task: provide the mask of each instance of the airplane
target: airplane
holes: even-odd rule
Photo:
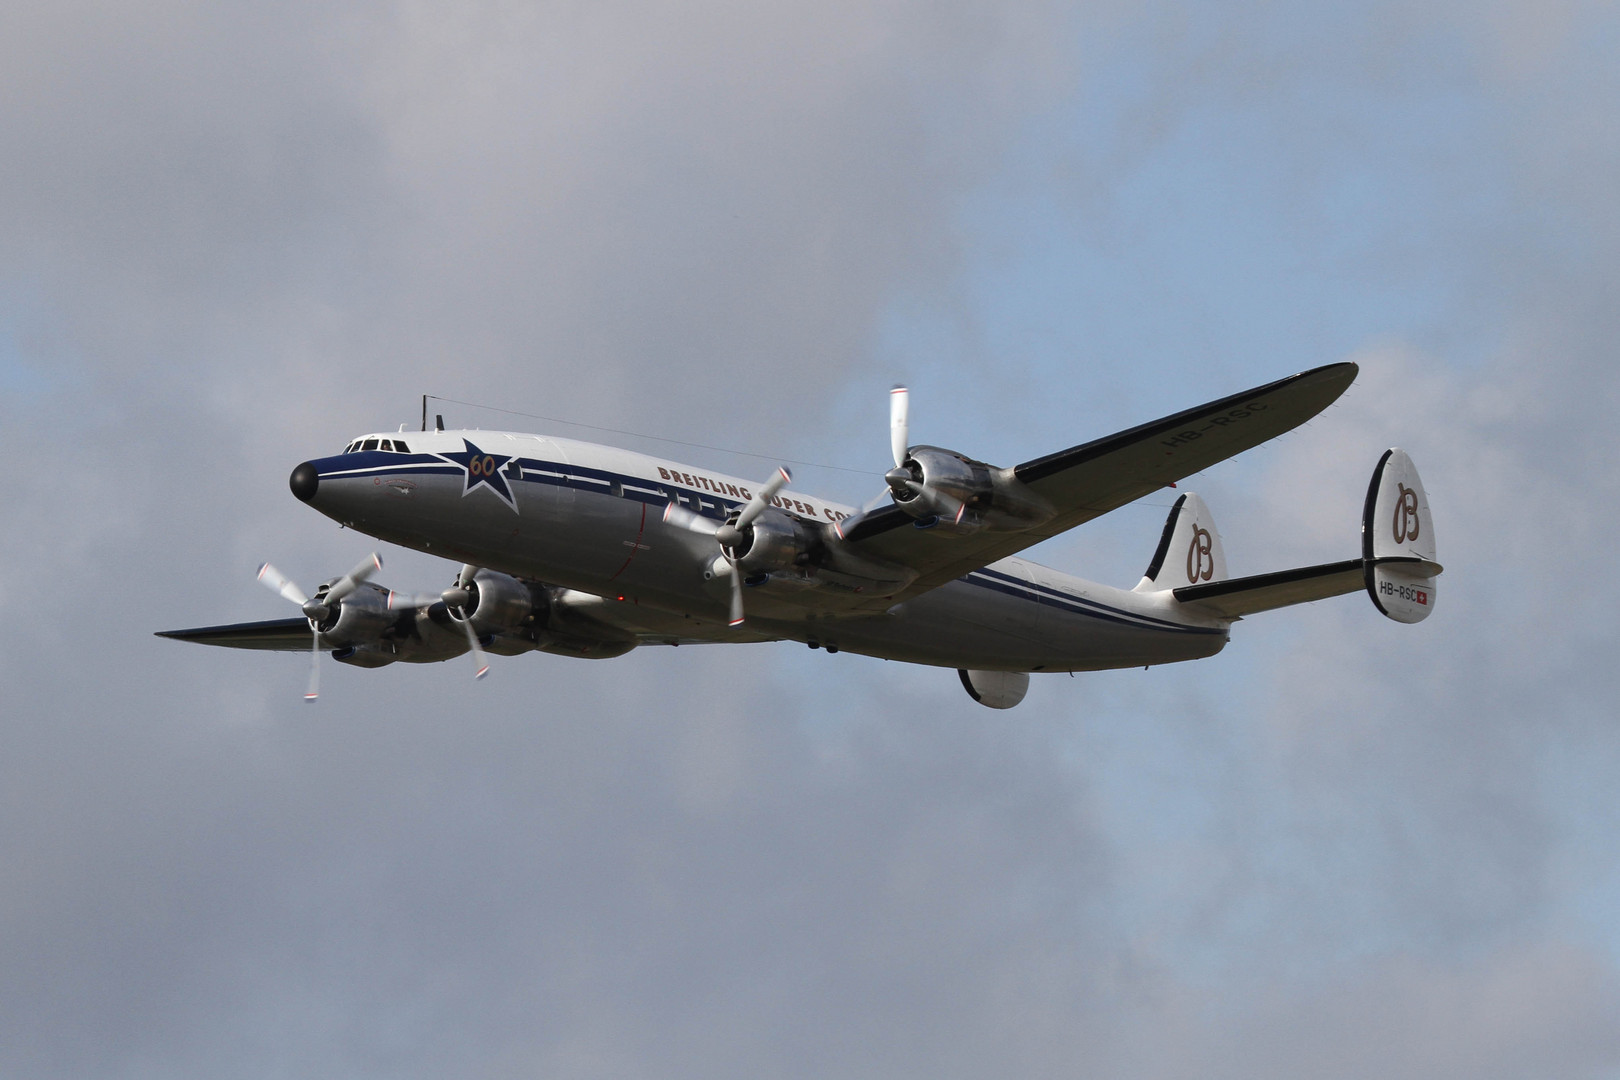
[[[489,656],[537,651],[581,658],[614,658],[640,645],[793,640],[824,649],[956,670],[967,695],[988,708],[1009,709],[1025,698],[1031,674],[1150,666],[1208,657],[1223,650],[1234,623],[1252,614],[1365,589],[1377,610],[1396,622],[1419,623],[1434,609],[1439,566],[1428,498],[1409,455],[1394,447],[1379,458],[1366,494],[1358,557],[1246,577],[1229,578],[1219,532],[1205,503],[1191,491],[1178,495],[1142,579],[1130,589],[1089,582],[1017,557],[1016,553],[1289,431],[1320,413],[1350,386],[1359,368],[1347,361],[1319,367],[1011,467],[997,467],[942,447],[909,444],[909,391],[891,391],[891,468],[880,499],[860,510],[789,488],[790,472],[779,467],[764,484],[610,446],[517,432],[443,429],[392,432],[361,435],[337,454],[297,464],[288,482],[296,498],[351,530],[462,564],[451,585],[438,594],[397,593],[369,580],[382,563],[377,554],[309,594],[267,563],[259,580],[302,609],[296,618],[158,632],[161,637],[235,648],[313,652],[307,700],[317,698],[321,652],[355,667],[434,662],[471,654],[479,678],[490,670]]]

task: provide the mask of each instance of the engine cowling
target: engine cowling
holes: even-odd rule
[[[521,627],[534,616],[546,614],[548,601],[543,587],[532,587],[519,579],[495,571],[480,568],[467,588],[469,600],[466,610],[474,630],[480,637],[503,633]]]
[[[349,593],[338,604],[328,605],[326,614],[319,621],[317,626],[325,641],[340,646],[359,646],[376,642],[399,619],[399,614],[388,609],[387,592],[367,583]],[[317,592],[316,600],[323,600],[325,588]]]
[[[624,654],[640,643],[636,635],[592,619],[589,612],[605,603],[601,597],[525,581],[496,571],[479,569],[467,587],[469,622],[485,649],[496,655],[514,656],[533,650],[580,657],[605,658]],[[442,604],[427,610],[427,617],[449,628],[456,616]]]
[[[1051,518],[1055,510],[1018,480],[1011,469],[1001,469],[950,450],[931,446],[911,447],[901,466],[887,475],[894,503],[906,514],[921,521],[936,519],[956,529],[970,531],[982,528],[1013,531],[1025,529]]]
[[[743,542],[727,550],[746,577],[790,569],[807,561],[815,539],[799,521],[780,511],[766,510],[743,534]]]
[[[907,474],[911,484],[891,482],[890,487],[896,504],[909,515],[918,519],[940,516],[950,501],[963,504],[971,511],[988,506],[995,494],[991,466],[954,452],[935,447],[919,446],[910,450],[898,471]]]

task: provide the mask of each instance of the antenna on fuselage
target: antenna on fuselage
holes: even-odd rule
[[[427,419],[427,403],[428,395],[424,394],[422,397],[422,410],[421,429],[424,433],[427,429],[426,423]]]
[[[442,432],[444,429],[444,423],[442,414],[435,414],[436,426],[436,431]]]

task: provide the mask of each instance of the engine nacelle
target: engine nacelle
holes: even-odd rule
[[[929,496],[936,493],[965,505],[970,512],[989,504],[994,493],[991,467],[982,462],[974,461],[954,452],[935,447],[919,446],[912,449],[901,467],[921,489],[890,485],[895,502],[910,516],[920,519],[940,515],[940,501]]]
[[[1001,469],[950,450],[931,446],[912,447],[901,467],[889,474],[891,496],[902,511],[920,521],[936,518],[959,529],[1022,530],[1052,518],[1055,509],[1017,480],[1011,469]],[[903,474],[910,480],[909,484],[899,479]]]
[[[749,576],[790,569],[806,562],[815,540],[799,521],[780,511],[766,510],[749,528],[744,535],[744,545],[729,550],[745,576]]]
[[[468,613],[474,631],[481,637],[497,634],[519,628],[533,616],[546,614],[548,603],[544,588],[530,586],[514,577],[486,569],[479,569],[467,589],[469,596]]]
[[[366,645],[377,641],[399,618],[399,613],[388,610],[387,592],[367,583],[343,597],[339,604],[329,606],[327,615],[317,624],[321,634],[327,642],[340,647]],[[317,593],[317,601],[325,596],[323,590]]]

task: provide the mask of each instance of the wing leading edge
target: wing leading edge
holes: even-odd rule
[[[1356,364],[1345,362],[1313,369],[1015,466],[1012,475],[1057,510],[1049,521],[1026,530],[960,536],[913,527],[913,519],[895,506],[862,517],[845,530],[844,541],[863,554],[918,569],[920,576],[895,599],[917,595],[1077,526],[1295,428],[1314,417],[1344,393],[1359,372]]]

